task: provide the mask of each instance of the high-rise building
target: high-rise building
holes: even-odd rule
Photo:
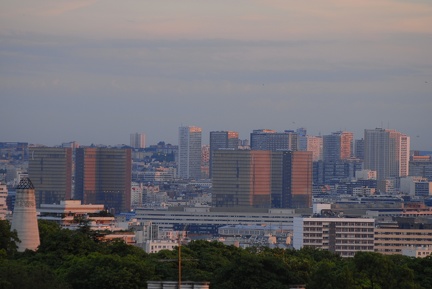
[[[322,160],[323,156],[323,138],[320,136],[308,136],[304,137],[306,140],[306,148],[303,150],[302,148],[302,151],[310,151],[312,152],[312,160],[314,161],[318,161]]]
[[[407,176],[409,172],[409,162],[410,140],[409,136],[393,130],[378,128],[375,129],[365,129],[364,136],[364,168],[377,171],[377,179],[382,180],[390,178],[401,177]]]
[[[294,131],[286,130],[283,132],[277,132],[273,130],[265,129],[258,130],[254,130],[250,135],[250,146],[251,150],[268,150],[272,151],[283,150],[287,150],[298,151],[298,135]]]
[[[204,145],[202,146],[201,155],[201,178],[204,179],[208,179],[209,177],[209,171],[210,153],[210,146],[208,145]]]
[[[211,178],[212,176],[212,158],[213,152],[219,149],[238,149],[239,145],[239,143],[238,132],[230,131],[213,131],[211,132],[210,133],[210,153],[209,158],[210,156],[209,165],[209,172]]]
[[[277,152],[265,151],[236,150],[218,150],[214,152],[213,191],[213,202],[216,207],[231,207],[244,206],[248,207],[281,208],[291,208],[310,207],[312,199],[312,152],[306,152],[278,151]]]
[[[72,148],[37,147],[33,147],[29,149],[29,162],[28,175],[35,187],[36,201],[37,208],[42,204],[49,204],[58,203],[63,200],[71,199],[72,195]]]
[[[146,146],[146,141],[145,134],[143,133],[133,133],[131,134],[130,135],[130,146],[133,148],[145,148]]]
[[[272,208],[307,208],[312,206],[312,189],[313,177],[312,173],[313,169],[312,152],[308,151],[280,151],[272,153]]]
[[[332,133],[331,135],[323,135],[323,160],[326,162],[334,162],[348,159],[352,157],[353,139],[353,132],[340,131]]]
[[[85,204],[104,204],[107,209],[115,213],[126,212],[130,210],[131,202],[131,149],[123,149],[101,148],[90,147],[88,148],[80,148],[76,150],[75,181],[75,198],[80,200]]]
[[[364,160],[364,140],[363,138],[361,139],[355,140],[355,146],[354,153],[354,157],[360,159],[360,160]]]
[[[185,127],[179,127],[179,131],[178,166],[178,177],[185,179],[201,179],[201,141],[202,129],[198,127],[192,126],[187,126]]]
[[[270,208],[271,204],[271,189],[272,179],[271,181],[272,172],[271,161],[272,157],[270,151],[231,150],[215,150],[213,156],[213,169],[212,188],[213,202],[216,207],[257,207]]]
[[[22,178],[16,189],[16,197],[13,215],[11,230],[17,230],[17,235],[21,242],[17,244],[19,253],[27,249],[32,250],[36,250],[40,243],[36,209],[35,189],[29,178]]]

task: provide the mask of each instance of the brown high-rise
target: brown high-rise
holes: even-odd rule
[[[80,148],[76,150],[75,185],[75,193],[74,197],[81,200],[85,204],[104,204],[107,209],[112,210],[117,213],[130,211],[131,201],[131,149],[93,148]]]
[[[216,150],[214,154],[213,195],[213,202],[215,206],[220,207],[238,207],[237,206],[273,208],[292,208],[311,207],[312,203],[312,152],[288,151],[278,151],[274,152],[268,151],[230,150]]]
[[[59,203],[63,200],[67,200],[71,198],[72,188],[72,148],[34,147],[33,147],[29,149],[29,166],[28,173],[35,188],[36,204],[38,208],[42,204],[48,204]]]

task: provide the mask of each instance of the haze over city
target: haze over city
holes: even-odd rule
[[[73,140],[83,144],[128,144],[130,132],[145,132],[148,145],[162,140],[176,144],[180,125],[195,125],[203,128],[203,142],[208,140],[206,132],[217,130],[236,130],[244,140],[253,129],[270,128],[278,131],[306,127],[311,135],[326,134],[338,130],[353,131],[356,138],[362,138],[364,128],[381,127],[395,129],[411,136],[411,149],[432,150],[432,136],[430,128],[432,104],[432,2],[424,0],[412,1],[381,0],[349,1],[332,0],[328,1],[221,1],[51,1],[0,1],[0,120],[2,124],[0,132],[3,141],[22,141],[52,145]]]

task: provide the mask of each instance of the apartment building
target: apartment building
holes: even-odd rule
[[[374,238],[375,220],[368,218],[343,218],[335,216],[326,217],[331,214],[323,214],[316,217],[294,217],[293,224],[293,245],[295,249],[299,249],[303,247],[308,247],[317,248],[333,252],[343,257],[353,257],[357,251],[365,251],[374,252]]]

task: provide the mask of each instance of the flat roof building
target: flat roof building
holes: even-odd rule
[[[58,203],[63,200],[69,200],[72,196],[72,148],[33,147],[29,149],[29,162],[28,175],[32,182],[35,188],[36,206],[38,207],[43,203]]]
[[[295,217],[293,224],[293,245],[296,250],[305,247],[317,248],[333,252],[343,257],[353,257],[357,251],[363,251],[374,252],[374,236],[375,220],[368,218],[350,218],[328,217]]]
[[[74,198],[81,200],[85,204],[103,204],[110,212],[117,213],[130,211],[131,205],[131,149],[94,148],[94,146],[89,148],[77,148],[76,153],[75,178],[75,193]]]

